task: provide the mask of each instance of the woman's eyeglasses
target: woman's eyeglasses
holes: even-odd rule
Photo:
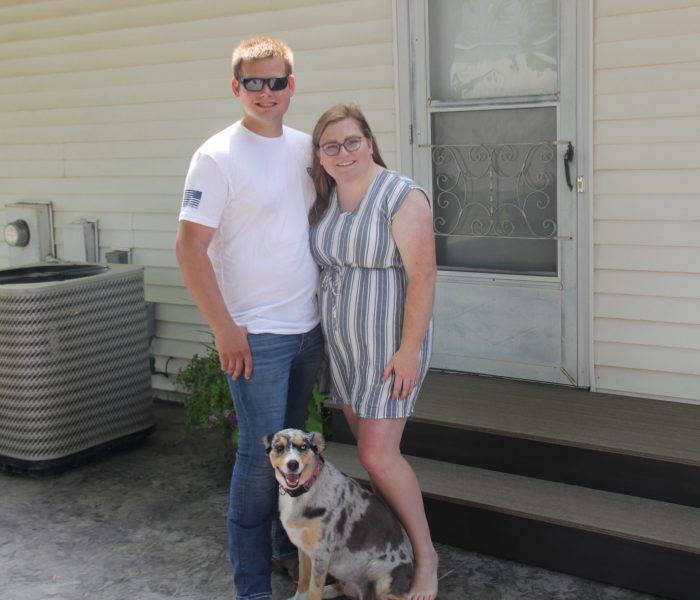
[[[239,78],[239,81],[247,91],[257,92],[262,90],[265,85],[267,85],[270,91],[279,91],[285,89],[288,85],[288,76],[281,77],[262,78],[256,77],[243,77]]]
[[[345,149],[348,153],[358,151],[362,144],[362,137],[349,137],[343,143],[331,142],[321,145],[320,147],[327,156],[335,156],[339,154],[341,146]]]

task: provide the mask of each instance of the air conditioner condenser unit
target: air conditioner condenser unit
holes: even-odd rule
[[[0,467],[37,472],[63,468],[107,449],[145,437],[155,426],[149,360],[143,268],[130,265],[101,265],[85,263],[59,264],[43,263],[0,271]]]

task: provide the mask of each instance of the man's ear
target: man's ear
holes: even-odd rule
[[[240,82],[234,77],[232,77],[231,81],[231,85],[233,94],[236,98],[240,97]]]

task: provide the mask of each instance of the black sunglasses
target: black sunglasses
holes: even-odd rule
[[[288,85],[289,76],[284,76],[282,77],[261,78],[257,77],[243,77],[239,78],[239,81],[246,90],[255,92],[263,90],[264,85],[267,85],[270,91],[279,91],[285,89]]]

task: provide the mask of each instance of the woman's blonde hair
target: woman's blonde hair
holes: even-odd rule
[[[248,39],[241,42],[233,52],[232,61],[233,77],[239,79],[243,76],[242,69],[245,62],[264,59],[268,58],[279,57],[283,59],[285,66],[285,75],[290,76],[293,71],[293,54],[291,50],[285,43],[278,39],[267,36],[260,35]]]
[[[370,140],[373,151],[372,157],[375,163],[386,168],[386,164],[382,158],[375,138],[367,121],[358,105],[354,103],[336,105],[330,108],[319,118],[312,134],[312,140],[314,148],[312,170],[312,176],[316,192],[316,200],[310,211],[309,220],[312,225],[318,222],[324,213],[328,206],[335,182],[322,167],[318,156],[320,139],[327,126],[347,118],[354,119],[359,125],[364,136]]]

